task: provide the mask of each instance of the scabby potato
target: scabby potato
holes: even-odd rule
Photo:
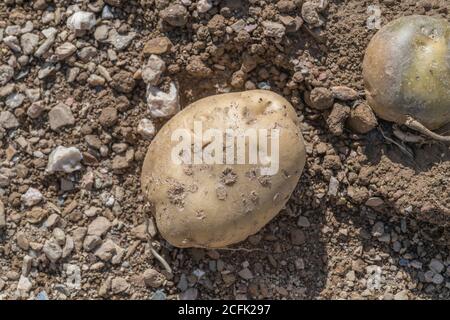
[[[305,147],[296,112],[290,103],[282,97],[272,92],[263,90],[253,90],[244,92],[215,95],[194,102],[177,114],[162,127],[150,145],[143,164],[141,180],[142,190],[153,206],[158,229],[163,237],[174,246],[185,247],[221,248],[241,241],[258,231],[280,212],[296,187],[305,164]]]
[[[450,141],[450,137],[443,137],[431,131],[450,123],[450,25],[446,19],[415,15],[400,18],[389,23],[376,33],[368,45],[363,63],[363,73],[366,89],[366,95],[369,104],[377,115],[383,119],[408,126],[441,141]]]

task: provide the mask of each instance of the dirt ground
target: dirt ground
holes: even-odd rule
[[[365,103],[361,68],[365,49],[376,29],[368,29],[367,21],[374,12],[367,8],[374,5],[381,10],[381,26],[400,16],[419,14],[448,17],[449,1],[417,0],[278,1],[274,0],[173,1],[163,0],[35,1],[7,0],[0,4],[0,167],[0,299],[450,299],[450,237],[448,227],[450,220],[450,150],[448,145],[433,143],[418,145],[401,143],[392,133],[392,124],[381,120],[367,134],[359,134],[345,125],[339,133],[329,125],[334,111],[314,109],[304,101],[313,88],[350,87],[357,96],[338,102],[352,110]],[[257,88],[269,89],[281,94],[296,107],[307,147],[307,163],[300,181],[285,209],[261,231],[244,242],[224,250],[176,249],[159,236],[140,188],[140,170],[150,139],[138,128],[142,118],[151,119],[158,130],[166,120],[152,119],[149,114],[143,68],[151,54],[159,55],[166,67],[157,85],[166,92],[170,81],[176,83],[181,107],[211,94]],[[71,173],[46,171],[50,153],[58,146],[75,146],[83,156],[80,168]],[[97,20],[89,30],[78,34],[67,26],[68,17],[80,10],[94,13]],[[162,256],[172,269],[172,274],[167,272],[154,252]],[[13,69],[14,77],[5,76],[7,66]],[[33,47],[33,40],[29,33],[40,36]],[[41,195],[30,197],[30,187]],[[28,20],[34,25],[25,31]],[[314,21],[318,13],[322,22]]]

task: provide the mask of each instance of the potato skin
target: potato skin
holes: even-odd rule
[[[450,25],[446,20],[425,16],[414,15],[400,18],[391,22],[385,26],[373,37],[368,46],[363,63],[363,73],[366,89],[367,101],[377,115],[383,119],[401,124],[405,123],[406,117],[410,116],[417,120],[430,130],[437,129],[450,122]]]
[[[282,97],[272,92],[263,90],[248,91],[211,96],[197,101],[188,106],[168,121],[158,133],[150,145],[142,168],[141,187],[148,200],[154,205],[156,222],[161,235],[171,244],[178,247],[220,248],[239,242],[256,233],[274,217],[284,206],[297,184],[305,164],[305,148],[303,138],[298,126],[298,118],[291,104]],[[249,128],[262,129],[276,128],[280,130],[279,147],[279,172],[271,176],[261,176],[256,164],[177,165],[171,161],[171,151],[176,142],[171,141],[171,133],[178,128],[193,129],[193,122],[199,120],[203,121],[203,131],[208,127],[220,129],[233,128],[245,129]],[[223,183],[226,176],[232,176],[234,181]]]

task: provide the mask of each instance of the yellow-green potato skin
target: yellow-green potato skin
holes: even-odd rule
[[[368,45],[363,63],[363,73],[366,89],[367,101],[377,115],[383,119],[401,124],[405,123],[407,115],[413,117],[430,130],[437,129],[450,122],[450,24],[444,19],[418,15],[399,18],[389,23],[376,33]]]
[[[249,236],[256,233],[274,217],[284,206],[297,184],[305,164],[305,147],[297,116],[294,109],[288,101],[273,92],[262,90],[252,90],[243,92],[223,94],[208,97],[192,103],[176,115],[163,126],[150,145],[142,168],[141,187],[147,198],[154,206],[156,222],[160,233],[168,242],[177,247],[221,248],[244,240]],[[202,121],[204,132],[207,128],[245,130],[250,128],[257,129],[279,129],[279,170],[275,175],[261,176],[258,164],[190,164],[175,164],[171,158],[171,150],[177,142],[171,141],[171,136],[175,129],[185,128],[194,131],[194,121]],[[228,175],[233,178],[225,182],[224,178]]]

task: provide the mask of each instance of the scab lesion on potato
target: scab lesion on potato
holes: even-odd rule
[[[216,195],[219,200],[226,200],[227,196],[227,192],[225,186],[222,185],[218,185],[216,188]]]
[[[205,214],[204,210],[200,210],[202,209],[196,211],[196,217],[200,220],[204,220],[206,218],[206,214]]]
[[[259,204],[259,197],[258,193],[254,190],[253,190],[247,195],[243,193],[240,195],[242,199],[242,207],[245,214],[249,213],[256,209]]]
[[[258,178],[257,178],[260,184],[264,187],[269,187],[270,189],[271,185],[271,177],[266,175],[260,175],[262,176],[258,176]]]
[[[228,186],[230,186],[236,183],[237,179],[237,174],[233,172],[233,170],[229,167],[228,167],[223,170],[219,181]]]
[[[176,183],[172,185],[171,185],[169,189],[167,191],[167,197],[169,200],[169,202],[175,205],[180,208],[184,208],[184,201],[186,197],[186,191],[185,187],[181,184],[180,183]]]

